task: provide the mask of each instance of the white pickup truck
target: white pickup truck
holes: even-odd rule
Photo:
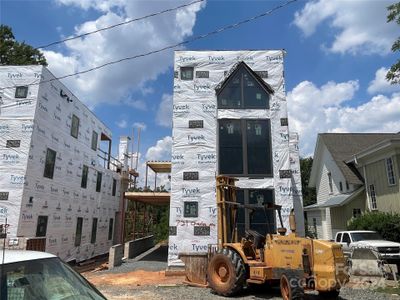
[[[389,241],[384,240],[377,232],[373,231],[363,231],[345,231],[337,232],[334,240],[342,245],[343,252],[347,255],[349,255],[352,249],[356,247],[362,247],[375,249],[381,256],[384,260],[397,263],[400,261],[400,243]]]

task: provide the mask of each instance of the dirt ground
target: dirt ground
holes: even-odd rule
[[[125,273],[87,273],[83,274],[90,282],[96,286],[114,286],[112,287],[125,286],[136,287],[151,285],[175,285],[180,284],[184,281],[184,276],[165,276],[165,271],[152,271],[139,270]]]

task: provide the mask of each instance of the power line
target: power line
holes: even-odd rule
[[[144,16],[138,18],[132,19],[119,23],[105,27],[92,31],[82,34],[67,38],[47,44],[36,47],[35,49],[44,48],[46,48],[54,45],[63,43],[72,40],[87,36],[93,34],[120,26],[125,25],[130,23],[159,15],[176,10],[193,5],[194,4],[199,3],[204,1],[206,0],[197,0],[190,3],[171,8],[161,11]]]
[[[36,83],[29,84],[24,86],[29,86],[38,85],[42,83],[46,83],[79,75],[87,73],[112,65],[122,62],[139,58],[162,52],[166,50],[176,48],[183,45],[202,39],[206,38],[212,35],[218,34],[224,31],[238,27],[242,25],[253,21],[260,18],[271,14],[278,10],[300,0],[290,0],[269,10],[265,12],[247,19],[238,22],[233,24],[228,25],[207,33],[206,34],[198,35],[190,39],[152,51],[112,61],[90,68],[85,70],[69,74]],[[17,87],[15,86],[10,86],[8,87],[0,88],[2,90]]]

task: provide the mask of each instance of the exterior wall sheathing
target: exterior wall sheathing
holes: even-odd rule
[[[274,189],[274,202],[282,206],[284,225],[289,229],[288,218],[291,208],[295,209],[298,233],[304,235],[304,221],[302,204],[298,144],[298,135],[289,133],[287,121],[287,108],[285,90],[283,62],[284,50],[269,50],[267,51],[176,51],[174,67],[175,73],[173,103],[173,135],[170,222],[169,253],[168,264],[172,266],[183,265],[177,256],[181,252],[206,252],[209,244],[217,244],[217,215],[215,177],[218,173],[218,119],[269,119],[271,126],[273,176],[255,179],[240,176],[236,186],[245,189]],[[217,109],[217,97],[215,88],[226,80],[239,62],[244,62],[254,71],[269,75],[262,79],[271,86],[275,93],[269,97],[269,109]],[[184,217],[184,201],[198,202],[198,217]],[[180,73],[181,67],[194,67],[194,80],[181,80]],[[183,172],[199,172],[198,180],[183,180]],[[189,128],[188,124],[190,120],[203,120],[203,128]],[[280,178],[280,170],[292,170],[292,176],[288,178]]]

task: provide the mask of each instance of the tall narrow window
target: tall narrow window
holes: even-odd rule
[[[333,193],[333,189],[332,176],[330,172],[329,171],[327,175],[328,175],[329,191],[331,193]]]
[[[115,196],[116,194],[116,190],[117,180],[115,179],[113,179],[112,192],[112,196]]]
[[[53,150],[49,148],[47,148],[45,164],[44,173],[44,177],[52,179],[54,174],[55,163],[56,157],[56,151]]]
[[[113,236],[113,220],[112,217],[109,221],[108,234],[108,240],[111,240]]]
[[[48,216],[38,216],[38,219],[36,233],[36,237],[45,237],[46,235],[47,230]]]
[[[339,183],[339,187],[341,193],[343,190],[343,185],[341,181]]]
[[[87,184],[88,172],[88,167],[89,166],[83,165],[82,170],[81,187],[83,188],[87,188]]]
[[[17,88],[16,86],[15,97],[16,98],[27,98],[28,91],[28,87],[26,86],[18,86]]]
[[[94,244],[96,242],[97,228],[97,223],[98,219],[97,218],[93,218],[92,223],[91,239],[91,243]]]
[[[78,217],[77,219],[76,232],[75,237],[75,241],[74,243],[75,247],[81,246],[79,245],[81,244],[82,232],[83,219],[82,217]]]
[[[272,174],[271,156],[270,145],[270,133],[269,122],[266,120],[247,120],[246,125],[247,157],[247,174]]]
[[[378,209],[377,208],[376,193],[374,184],[372,184],[369,186],[371,201],[371,208],[374,210]]]
[[[241,124],[240,120],[219,120],[219,152],[220,174],[243,174],[243,154],[242,135]]]
[[[92,150],[97,151],[98,136],[97,132],[93,131],[92,134],[91,146]]]
[[[96,192],[100,192],[101,190],[102,178],[102,174],[101,172],[97,172],[96,188]]]
[[[350,189],[349,184],[346,180],[346,190],[349,190]]]
[[[391,157],[390,157],[386,159],[386,168],[388,180],[388,184],[390,185],[394,185],[396,184],[396,180],[394,170],[393,161]]]
[[[73,114],[72,117],[71,132],[71,136],[75,137],[73,138],[78,138],[79,128],[79,121],[80,121],[78,117],[77,116]]]

